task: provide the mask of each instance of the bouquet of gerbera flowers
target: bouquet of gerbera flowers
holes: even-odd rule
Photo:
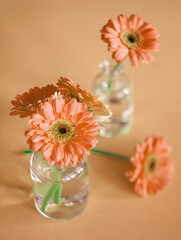
[[[10,115],[18,115],[22,118],[30,116],[29,124],[30,128],[24,134],[29,137],[27,141],[31,150],[34,152],[41,152],[43,159],[50,165],[56,165],[57,168],[61,170],[69,165],[74,166],[83,160],[84,155],[89,155],[91,149],[95,147],[98,142],[96,138],[99,132],[99,127],[95,116],[100,115],[109,116],[109,111],[103,103],[99,101],[97,97],[93,97],[90,93],[85,90],[79,85],[75,85],[72,80],[65,78],[60,78],[56,85],[48,85],[42,88],[36,87],[21,95],[17,95],[12,102],[13,106]],[[45,211],[48,203],[47,199],[51,198],[54,193],[55,195],[57,191],[61,192],[54,185],[51,193],[51,197],[49,193],[41,209]]]

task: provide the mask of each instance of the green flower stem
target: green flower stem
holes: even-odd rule
[[[108,156],[114,157],[128,161],[130,161],[130,157],[114,153],[98,149],[91,149],[91,153],[92,152]]]
[[[112,87],[112,74],[115,73],[113,72],[117,70],[120,65],[120,63],[116,64],[112,71],[110,73],[110,77],[108,81],[107,95],[108,94],[109,94]]]
[[[56,204],[60,204],[61,200],[61,195],[62,185],[60,182],[58,185],[58,188],[56,192],[55,193],[54,203]],[[61,174],[58,174],[57,182],[58,181],[60,181]],[[57,170],[61,173],[63,170],[63,168]]]
[[[130,157],[119,154],[115,154],[115,153],[102,150],[98,149],[92,149],[89,151],[96,153],[108,156],[114,157],[125,160],[130,161]],[[30,150],[24,150],[24,152],[23,150],[24,154],[30,154],[33,152]]]
[[[41,210],[44,212],[45,212],[49,203],[53,196],[54,196],[54,202],[55,204],[59,204],[61,201],[61,197],[62,183],[53,183],[53,184],[46,195],[44,200],[42,206]],[[62,169],[58,169],[59,173],[54,175],[52,178],[52,180],[60,181],[61,174],[60,173],[64,170]]]
[[[60,204],[61,200],[61,195],[62,185],[60,182],[58,185],[58,188],[56,192],[55,193],[54,203],[56,204]]]
[[[44,199],[41,210],[43,211],[41,212],[45,212],[50,201],[55,194],[59,187],[59,184],[58,183],[54,183],[50,189],[49,190]]]
[[[25,155],[32,154],[34,152],[31,150],[23,150],[23,152]]]

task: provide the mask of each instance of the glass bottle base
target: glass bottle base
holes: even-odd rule
[[[56,204],[52,202],[49,203],[48,207],[44,213],[41,209],[42,204],[39,203],[35,197],[34,200],[34,204],[39,213],[45,217],[52,220],[57,221],[65,221],[74,218],[78,217],[80,214],[84,212],[87,206],[88,202],[88,194],[84,199],[71,201],[67,201],[67,198],[66,201],[62,198],[62,202],[60,204]]]

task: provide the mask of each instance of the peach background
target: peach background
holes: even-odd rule
[[[0,69],[1,86],[0,90],[1,106],[0,130],[2,139],[1,144],[0,177],[0,240],[13,239],[39,239],[86,240],[105,239],[120,240],[134,239],[138,240],[149,239],[177,240],[181,238],[181,190],[180,186],[181,176],[181,150],[180,143],[181,101],[180,50],[181,30],[180,26],[181,18],[181,0],[157,0],[153,1],[139,0],[135,1],[127,0],[65,0],[0,0],[0,37],[1,41],[0,60]],[[55,83],[60,76],[69,77],[91,91],[92,79],[99,72],[98,63],[111,55],[106,51],[107,45],[101,41],[99,31],[109,18],[114,18],[121,13],[128,14],[135,13],[158,28],[161,34],[161,50],[156,56],[156,61],[147,67],[132,68],[127,60],[125,64],[125,72],[133,79],[135,86],[135,110],[133,127],[129,133],[122,137],[111,139],[100,139],[98,147],[124,154],[131,155],[135,144],[151,134],[163,135],[168,137],[174,148],[172,155],[176,168],[173,182],[166,190],[153,197],[142,198],[133,193],[133,187],[124,176],[124,171],[130,168],[130,164],[113,158],[91,154],[89,159],[91,192],[89,205],[85,213],[76,219],[65,222],[53,222],[40,216],[33,206],[31,181],[29,174],[29,156],[23,156],[20,150],[27,148],[26,139],[23,134],[28,125],[27,119],[20,119],[16,117],[9,117],[10,102],[17,93],[22,93],[35,85],[40,86],[50,83]]]

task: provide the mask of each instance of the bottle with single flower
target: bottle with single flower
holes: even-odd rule
[[[100,135],[104,137],[109,137],[118,136],[127,133],[132,123],[134,107],[133,96],[133,82],[124,72],[124,67],[123,63],[128,56],[133,67],[138,66],[139,62],[145,65],[154,60],[154,58],[150,51],[158,51],[160,44],[157,40],[159,33],[150,23],[143,21],[143,19],[135,15],[131,15],[129,18],[124,15],[119,15],[116,20],[111,18],[106,25],[105,24],[101,30],[101,39],[108,44],[108,51],[112,52],[112,60],[106,60],[100,63],[101,73],[96,76],[94,81],[93,90],[93,95],[99,95],[101,101],[109,107],[111,114],[109,118],[105,117],[101,117],[97,118],[100,124]]]

